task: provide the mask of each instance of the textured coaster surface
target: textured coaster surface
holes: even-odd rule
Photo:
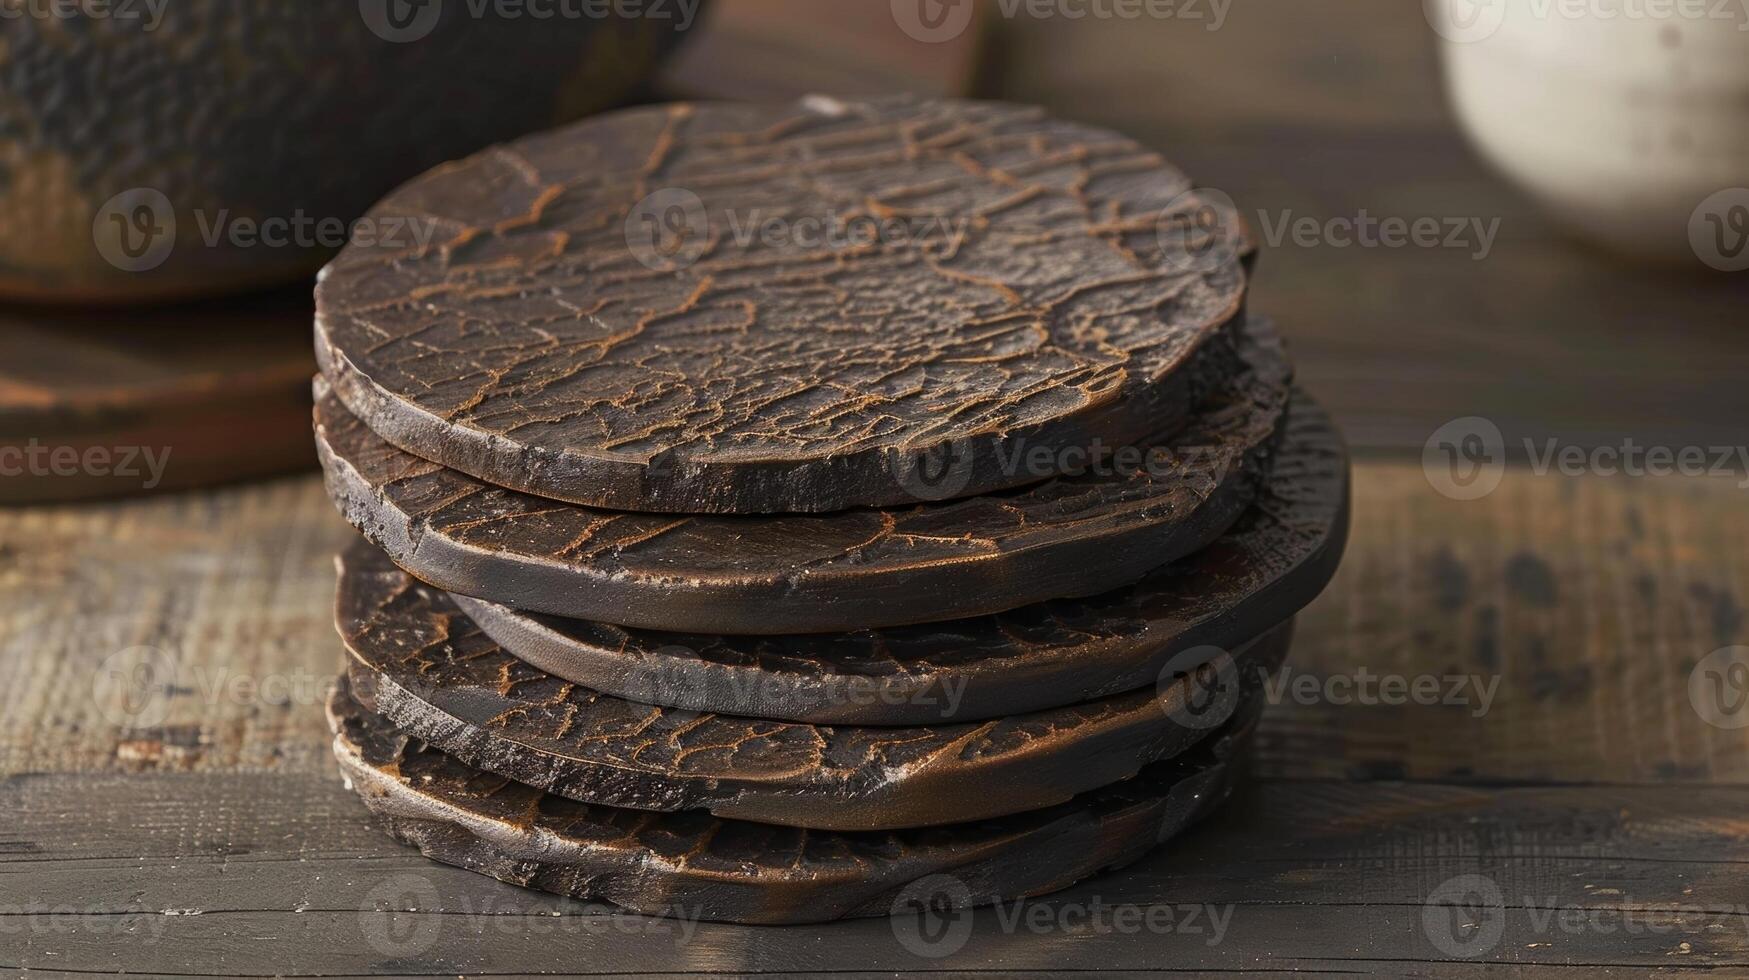
[[[923,724],[981,719],[1082,702],[1153,683],[1162,667],[1217,648],[1228,650],[1298,612],[1327,585],[1341,558],[1349,523],[1348,461],[1342,440],[1327,416],[1307,396],[1297,394],[1269,479],[1251,508],[1215,543],[1126,587],[1086,599],[1053,600],[986,617],[880,630],[774,637],[669,633],[535,614],[458,594],[451,596],[468,616],[511,654],[550,673],[614,696],[691,709],[818,723]]]
[[[902,97],[846,102],[817,96],[786,105],[678,104],[622,111],[514,142],[434,170],[397,190],[372,210],[376,220],[415,219],[438,228],[434,242],[351,244],[326,270],[317,291],[317,351],[323,370],[348,408],[390,443],[496,485],[603,508],[674,513],[818,512],[989,493],[1067,471],[1004,465],[1016,451],[1132,443],[1184,421],[1199,394],[1234,369],[1225,329],[1242,311],[1241,223],[1153,152],[1120,135],[1007,104]],[[919,487],[911,471],[944,456],[964,464],[952,483]]]
[[[394,728],[350,698],[342,685],[329,704],[335,754],[345,777],[392,834],[434,859],[517,884],[580,898],[604,900],[639,913],[766,924],[798,923],[911,912],[920,906],[963,907],[1052,892],[1102,870],[1130,863],[1210,811],[1227,796],[1259,705],[1250,697],[1234,725],[1219,731],[1178,759],[1150,766],[1132,780],[1089,792],[1054,807],[995,819],[917,830],[840,833],[719,819],[699,810],[658,814],[575,802],[475,769]]]
[[[646,810],[706,809],[720,816],[827,829],[860,830],[962,822],[1054,805],[1077,793],[1129,777],[1145,765],[1181,753],[1226,720],[1237,704],[1245,673],[1271,669],[1285,658],[1292,626],[1284,625],[1228,656],[1136,691],[1084,704],[975,723],[890,727],[818,726],[660,707],[614,698],[550,676],[508,655],[468,620],[444,593],[414,580],[361,541],[342,558],[336,624],[348,651],[351,688],[366,707],[469,764],[576,800]]]
[[[1267,470],[1291,392],[1289,364],[1272,324],[1252,318],[1240,349],[1246,368],[1202,402],[1192,424],[1150,451],[1114,452],[1070,476],[1003,493],[913,507],[774,517],[656,515],[599,510],[499,488],[396,449],[353,416],[317,381],[316,435],[331,495],[349,520],[407,570],[442,588],[539,612],[662,630],[756,635],[840,631],[952,619],[1008,610],[1042,600],[1092,595],[1135,582],[1149,570],[1193,552],[1217,539],[1250,504]]]

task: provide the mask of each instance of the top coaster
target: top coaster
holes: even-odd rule
[[[491,483],[551,498],[618,510],[699,513],[816,512],[968,496],[1038,481],[1069,469],[1062,449],[1131,444],[1185,419],[1198,394],[1237,368],[1221,340],[1243,306],[1245,241],[1235,212],[1132,140],[1012,105],[903,97],[858,103],[813,96],[793,105],[678,104],[616,113],[493,149],[428,173],[383,200],[373,217],[435,226],[427,245],[351,244],[325,271],[317,291],[316,356],[343,403],[389,443]]]

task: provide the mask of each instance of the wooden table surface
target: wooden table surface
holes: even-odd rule
[[[1508,444],[1736,446],[1749,413],[1744,277],[1690,278],[1631,270],[1568,241],[1475,162],[1446,118],[1419,4],[1388,0],[1234,5],[1219,32],[1181,21],[999,22],[988,90],[1136,132],[1248,207],[1293,213],[1501,216],[1500,241],[1485,261],[1441,250],[1265,249],[1254,305],[1281,318],[1310,388],[1334,408],[1360,450],[1350,553],[1332,588],[1303,616],[1289,675],[1263,728],[1252,778],[1219,816],[1139,863],[1018,907],[980,910],[923,939],[884,919],[795,928],[749,928],[634,917],[503,885],[429,862],[377,832],[330,762],[320,702],[340,657],[330,618],[333,554],[349,537],[313,475],[136,501],[0,510],[0,890],[0,973],[261,976],[817,973],[1311,972],[1427,976],[1544,972],[1566,976],[1749,972],[1749,708],[1704,683],[1708,655],[1749,639],[1749,509],[1741,472],[1703,477],[1538,473],[1520,461],[1489,496],[1461,501],[1434,491],[1420,457],[1429,432],[1459,415],[1489,417]],[[151,697],[127,701],[128,679],[155,668]],[[1423,697],[1381,699],[1383,677]]]

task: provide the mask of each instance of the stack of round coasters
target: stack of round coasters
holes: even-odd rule
[[[347,666],[329,710],[342,770],[391,831],[433,857],[503,879],[644,911],[767,924],[894,912],[923,880],[960,884],[930,901],[964,905],[1040,894],[1139,857],[1221,801],[1263,705],[1263,678],[1287,657],[1293,617],[1333,575],[1348,531],[1348,457],[1332,422],[1299,390],[1275,324],[1243,310],[1251,246],[1232,208],[1129,139],[1011,105],[903,98],[853,102],[815,97],[790,106],[672,105],[619,113],[508,145],[433,171],[382,201],[377,215],[420,215],[443,231],[421,248],[349,247],[324,273],[318,292],[315,434],[331,497],[364,537],[340,556],[337,619]]]

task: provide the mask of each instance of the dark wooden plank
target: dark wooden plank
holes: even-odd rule
[[[1565,477],[1510,467],[1492,495],[1467,502],[1434,493],[1421,466],[1378,462],[1357,468],[1356,521],[1344,564],[1330,590],[1305,612],[1287,671],[1292,684],[1311,683],[1309,699],[1287,688],[1271,707],[1260,745],[1265,772],[1303,776],[1602,782],[1653,780],[1743,783],[1749,776],[1749,728],[1710,724],[1702,707],[1727,724],[1749,720],[1749,709],[1691,697],[1690,681],[1701,661],[1723,647],[1749,643],[1749,584],[1741,548],[1749,532],[1739,478]],[[1438,686],[1439,695],[1372,704],[1358,703],[1361,673]]]
[[[1471,788],[1425,784],[1256,783],[1209,825],[1137,864],[1021,907],[972,912],[962,948],[930,947],[906,944],[907,926],[879,919],[779,930],[643,919],[508,886],[428,862],[379,834],[336,777],[326,773],[21,776],[0,784],[0,809],[13,816],[0,847],[0,968],[242,975],[473,975],[802,971],[1243,971],[1467,975],[1486,965],[1648,970],[1749,968],[1749,918],[1742,881],[1749,843],[1741,818],[1749,788],[1704,788],[1678,795],[1640,787]],[[1444,951],[1430,939],[1428,906],[1453,876],[1482,875],[1501,891],[1500,908],[1483,903],[1471,912],[1484,929],[1500,924],[1499,942],[1471,957]],[[1135,931],[1118,924],[1149,909],[1172,909]]]

